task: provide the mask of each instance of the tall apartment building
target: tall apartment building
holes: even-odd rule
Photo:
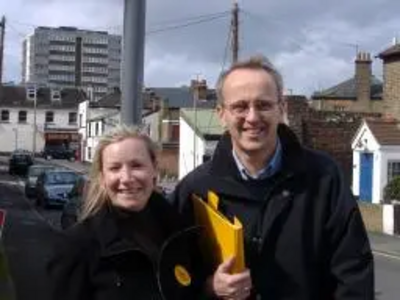
[[[100,98],[120,85],[121,45],[121,36],[109,34],[107,32],[82,30],[72,27],[60,27],[56,28],[44,27],[37,27],[32,34],[25,39],[23,43],[22,76],[22,82],[25,84],[31,84],[49,86],[55,88],[78,87],[92,91],[94,98]]]

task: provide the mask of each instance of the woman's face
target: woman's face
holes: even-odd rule
[[[149,151],[144,141],[138,138],[126,138],[128,139],[113,143],[105,147],[102,154],[102,160],[103,164],[101,172],[101,182],[107,193],[110,199],[112,204],[118,207],[133,211],[140,211],[145,207],[155,187],[156,169],[155,164],[151,159]]]

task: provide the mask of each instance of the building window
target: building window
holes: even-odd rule
[[[95,136],[98,136],[99,134],[99,122],[96,122],[95,125]]]
[[[400,161],[390,161],[389,160],[388,165],[387,182],[389,183],[394,177],[399,176],[400,176]]]
[[[83,127],[83,123],[82,125],[83,121],[83,115],[81,114],[79,114],[79,127]]]
[[[10,114],[9,116],[9,111],[7,110],[2,110],[1,113],[1,122],[9,122]]]
[[[27,121],[27,111],[19,111],[18,114],[18,122],[21,123],[26,123]]]
[[[342,112],[346,110],[345,107],[345,106],[336,105],[335,107],[334,105],[334,111]]]
[[[69,124],[76,124],[77,122],[77,113],[75,112],[70,112],[69,115]]]
[[[53,123],[54,121],[54,112],[51,111],[47,111],[45,115],[45,122],[48,123]]]

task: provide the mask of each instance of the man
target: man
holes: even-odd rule
[[[212,190],[220,196],[221,210],[228,217],[237,216],[244,225],[246,264],[252,274],[229,274],[229,261],[219,267],[210,282],[211,289],[218,297],[226,299],[245,299],[240,292],[249,281],[246,275],[251,277],[252,298],[270,300],[323,300],[327,299],[346,300],[374,300],[374,280],[373,259],[367,235],[357,204],[343,178],[342,172],[334,161],[325,154],[303,147],[294,134],[283,122],[286,107],[283,97],[283,86],[280,74],[265,58],[254,57],[247,61],[237,63],[221,75],[217,85],[218,104],[217,112],[222,124],[227,130],[220,141],[211,160],[200,166],[185,177],[178,185],[172,196],[172,201],[184,214],[191,214],[190,196],[194,193],[206,198],[207,191]]]

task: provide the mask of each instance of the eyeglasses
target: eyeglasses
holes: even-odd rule
[[[228,105],[224,105],[228,111],[230,111],[234,116],[239,117],[246,117],[249,112],[251,107],[253,107],[253,109],[259,113],[264,115],[273,112],[275,108],[280,102],[280,101],[273,102],[261,100],[257,100],[259,101],[254,101],[251,105],[249,102],[245,101],[238,101],[234,103]]]

